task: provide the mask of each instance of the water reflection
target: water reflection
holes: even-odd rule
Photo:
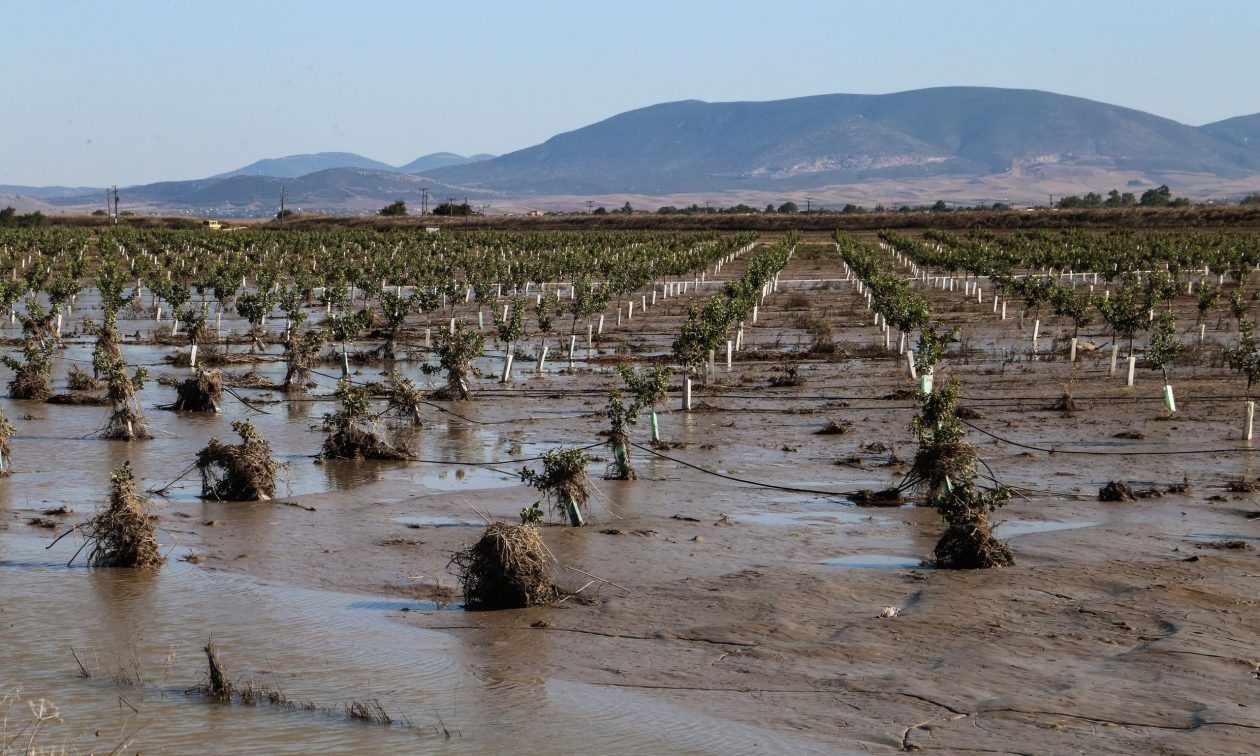
[[[347,460],[329,459],[321,462],[318,466],[326,477],[328,489],[349,489],[379,480],[383,469],[387,466],[402,467],[405,463],[370,460]]]

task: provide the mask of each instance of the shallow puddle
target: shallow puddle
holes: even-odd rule
[[[864,569],[919,569],[924,568],[921,559],[903,556],[879,554],[859,554],[854,555],[824,559],[819,562],[824,565],[847,568]]]
[[[1006,538],[1032,534],[1044,533],[1091,527],[1101,523],[1094,521],[1075,521],[1063,522],[1039,520],[1006,520],[997,524],[993,529],[995,535]]]
[[[462,519],[436,515],[417,515],[393,518],[393,522],[401,523],[410,527],[470,527],[485,526],[484,522],[480,520]]]
[[[749,512],[732,514],[731,518],[735,521],[763,525],[792,526],[801,526],[814,524],[821,525],[841,523],[849,524],[874,522],[881,520],[860,512],[830,511],[808,511],[804,512]]]

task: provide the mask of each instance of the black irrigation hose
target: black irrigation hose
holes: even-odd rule
[[[273,414],[268,411],[255,406],[249,401],[244,398],[234,390],[234,387],[228,386],[224,386],[222,389],[238,400],[248,408],[254,411],[265,414]]]
[[[1167,450],[1132,451],[1095,451],[1089,450],[1039,447],[1019,442],[999,436],[976,425],[966,420],[958,418],[963,424],[981,433],[994,439],[1020,448],[1053,454],[1070,454],[1104,456],[1151,456],[1240,453],[1252,453],[1260,451],[1260,448],[1238,447],[1219,449]]]
[[[478,420],[464,416],[449,409],[428,401],[422,401],[421,403],[470,423],[480,425],[499,425],[517,423],[538,419],[533,417],[523,418],[517,418],[495,421],[488,421]],[[311,374],[334,380],[342,380],[342,378],[311,369]],[[568,415],[550,419],[559,419],[585,417],[590,413],[585,413],[581,415]],[[357,385],[364,386],[369,384],[346,377],[345,380]],[[327,401],[335,400],[331,397]]]
[[[851,499],[859,493],[855,491],[846,492],[826,491],[767,483],[739,478],[702,467],[671,456],[662,454],[650,447],[631,442],[631,446],[655,456],[716,477],[732,481],[760,487],[791,492],[812,494],[841,499]]]
[[[543,459],[545,455],[538,455],[530,458],[519,458],[482,462],[473,462],[454,460],[411,459],[406,461],[427,464],[433,464],[455,466],[482,467],[490,467],[511,464],[517,464],[537,461]],[[606,445],[607,441],[601,441],[582,447],[578,447],[577,451],[585,451]]]

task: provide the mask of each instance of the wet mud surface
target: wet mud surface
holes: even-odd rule
[[[1241,440],[1242,382],[1219,366],[1211,346],[1232,343],[1229,322],[1208,331],[1209,348],[1174,368],[1178,413],[1164,411],[1159,373],[1140,369],[1134,387],[1108,375],[1109,335],[1081,334],[1101,346],[1073,366],[1051,344],[1068,326],[1043,319],[1041,354],[1027,355],[1030,329],[948,291],[931,290],[934,311],[965,329],[938,372],[962,379],[963,403],[977,411],[967,433],[992,475],[1022,493],[993,517],[1017,558],[1014,568],[955,573],[922,565],[943,529],[936,512],[913,506],[856,508],[849,494],[898,484],[911,457],[912,384],[894,343],[889,351],[835,256],[820,246],[801,248],[744,338],[747,347],[695,392],[703,411],[680,412],[677,389],[659,415],[667,450],[648,450],[646,421],[634,428],[634,481],[603,480],[610,450],[596,446],[589,526],[572,529],[552,515],[542,528],[562,586],[578,593],[555,606],[493,613],[462,611],[449,555],[478,536],[483,516],[514,521],[538,496],[516,479],[523,462],[554,446],[600,444],[605,389],[619,384],[614,364],[666,353],[681,320],[681,298],[608,330],[594,354],[553,360],[540,375],[522,358],[509,385],[496,383],[502,351],[483,359],[476,401],[426,406],[424,427],[412,439],[416,462],[314,462],[337,368],[325,365],[307,397],[243,388],[213,417],[157,411],[175,392],[153,381],[141,396],[159,439],[128,444],[82,437],[102,425],[109,409],[3,401],[15,428],[11,477],[0,483],[0,620],[10,641],[0,645],[0,683],[28,698],[56,700],[63,720],[46,731],[84,752],[132,736],[138,751],[188,752],[214,744],[224,751],[506,751],[524,742],[561,752],[832,753],[906,750],[1016,753],[1253,752],[1259,726],[1260,494],[1230,493],[1227,482],[1260,476],[1260,458]],[[195,472],[171,486],[153,507],[170,561],[156,576],[63,567],[79,545],[73,536],[46,550],[52,539],[104,501],[109,470],[130,459],[148,488],[176,480],[211,435],[228,439],[232,419],[251,418],[286,465],[279,502],[202,502]],[[201,648],[211,632],[231,671],[316,703],[315,709],[212,704],[184,693],[204,676]],[[1141,489],[1189,488],[1127,503],[1098,502],[1097,491],[1113,479]],[[396,716],[390,726],[351,721],[344,704],[372,698]],[[158,374],[177,347],[128,344],[124,354]],[[817,320],[826,321],[838,353],[805,355]],[[1071,417],[1050,408],[1067,387],[1078,405]],[[771,387],[786,365],[796,368],[801,386]],[[385,365],[356,365],[357,380],[380,381]],[[228,368],[283,376],[280,361]],[[85,338],[62,354],[81,360],[92,348]],[[433,382],[408,361],[402,369],[422,387]],[[846,424],[842,434],[817,434],[831,419]],[[118,682],[119,671],[138,668],[143,680]],[[71,646],[93,677],[81,677]]]

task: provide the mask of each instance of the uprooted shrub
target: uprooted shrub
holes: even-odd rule
[[[408,420],[412,426],[418,428],[424,424],[420,411],[420,407],[424,402],[424,393],[396,369],[389,372],[387,384],[389,389],[387,413],[392,412]]]
[[[106,378],[107,393],[112,409],[109,421],[99,434],[102,438],[128,441],[152,438],[139,402],[138,393],[142,388],[147,377],[147,370],[143,367],[138,367],[133,376],[126,375],[126,363],[117,359],[101,366]]]
[[[96,340],[93,351],[93,375],[99,380],[103,380],[105,376],[105,367],[112,362],[123,360],[120,343],[121,339],[117,329],[113,312],[106,311],[103,322],[99,324],[89,321],[84,323],[84,330],[88,333],[96,336]]]
[[[87,541],[91,548],[88,557],[88,564],[93,567],[157,568],[164,560],[154,534],[154,525],[146,510],[146,502],[137,494],[134,472],[129,461],[111,474],[111,494],[107,507],[86,524]]]
[[[71,366],[67,375],[67,386],[72,391],[93,391],[98,390],[104,387],[104,382],[76,366]]]
[[[1111,502],[1133,502],[1136,498],[1136,494],[1133,488],[1125,483],[1118,481],[1111,481],[1100,490],[1098,496],[1098,501]]]
[[[902,485],[922,493],[927,503],[940,513],[947,528],[933,551],[936,567],[947,569],[975,569],[1010,565],[1015,562],[1009,547],[992,535],[988,514],[1008,501],[1012,493],[1010,489],[999,484],[987,488],[980,485],[976,469],[977,449],[965,441],[965,430],[956,413],[960,385],[956,377],[945,385],[919,394],[919,412],[912,422],[912,430],[919,442],[914,461]]]
[[[871,489],[862,489],[852,494],[850,498],[856,506],[867,507],[900,507],[905,501],[899,488],[893,487],[878,491]]]
[[[205,371],[199,369],[196,373],[176,385],[177,398],[175,403],[166,408],[176,411],[203,412],[219,412],[222,403],[223,377],[218,371]]]
[[[365,387],[358,386],[343,378],[339,382],[336,394],[341,401],[341,408],[336,413],[324,415],[324,428],[327,434],[320,456],[321,459],[361,459],[406,460],[414,458],[407,448],[389,442],[382,434],[376,417],[370,412],[370,391]]]
[[[310,381],[311,370],[326,342],[326,333],[322,330],[311,330],[299,334],[296,325],[290,328],[285,345],[287,360],[286,374],[282,386],[287,391],[301,392],[305,391]]]
[[[275,496],[276,476],[279,464],[274,458],[269,444],[259,433],[256,427],[248,421],[233,421],[232,428],[241,437],[241,443],[233,445],[221,443],[215,437],[198,453],[196,464],[202,480],[202,498],[230,501],[250,501],[269,500]]]
[[[543,469],[541,473],[525,467],[520,472],[521,481],[540,491],[554,509],[566,515],[574,527],[583,525],[582,509],[586,506],[589,495],[589,485],[585,470],[589,458],[578,448],[555,448],[544,453],[542,457]]]
[[[492,522],[476,542],[451,556],[450,564],[454,566],[464,594],[464,608],[470,610],[491,610],[517,608],[546,604],[555,599],[559,591],[550,577],[549,564],[553,559],[542,540],[538,528],[533,525],[515,525],[503,522]]]
[[[44,401],[53,394],[50,381],[52,348],[46,341],[28,336],[22,342],[22,359],[18,360],[9,355],[0,356],[0,361],[14,372],[8,386],[10,398]]]

